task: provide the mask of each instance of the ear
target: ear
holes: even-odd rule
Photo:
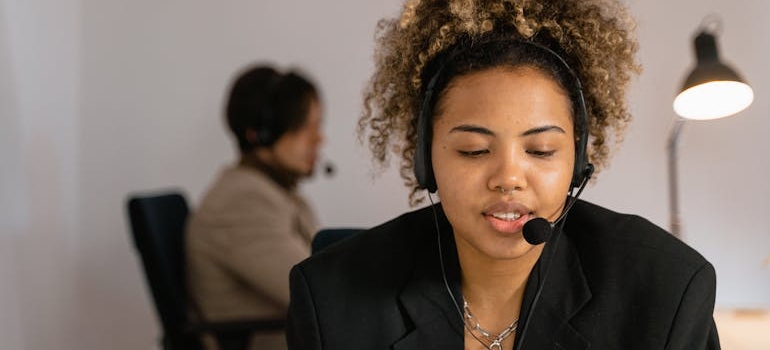
[[[248,143],[255,146],[259,144],[258,135],[256,131],[252,128],[247,128],[245,131],[245,138]]]

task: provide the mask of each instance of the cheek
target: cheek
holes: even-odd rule
[[[467,161],[462,161],[459,157],[451,155],[451,151],[441,145],[434,145],[434,150],[432,153],[432,163],[434,174],[439,192],[443,201],[453,201],[453,198],[461,198],[468,195],[472,190],[478,186],[480,179],[483,175],[481,169],[469,167]]]
[[[545,171],[531,174],[529,178],[530,186],[536,189],[541,196],[557,198],[563,198],[568,193],[571,176],[571,172],[560,171],[544,172]]]
[[[572,172],[572,167],[567,168],[566,163],[561,170],[543,171],[534,174],[530,174],[529,181],[530,188],[534,190],[534,193],[537,198],[539,215],[543,216],[552,221],[556,219],[561,212],[561,209],[566,202],[566,198],[569,192]]]
[[[288,154],[293,158],[298,158],[296,157],[302,156],[306,149],[308,148],[304,139],[298,135],[292,135],[293,137],[288,140],[286,149]]]
[[[290,137],[295,135],[290,135],[281,141],[283,141],[276,150],[283,163],[287,165],[293,165],[295,166],[301,163],[304,158],[303,153],[304,148],[300,142],[294,137]]]
[[[316,147],[316,143],[314,141],[314,137],[311,132],[307,132],[302,134],[297,143],[297,151],[305,153],[313,151]]]

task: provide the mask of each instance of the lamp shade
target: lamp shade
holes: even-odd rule
[[[701,31],[696,37],[694,43],[697,61],[697,65],[687,77],[680,92],[675,99],[673,105],[674,111],[682,118],[702,120],[715,119],[730,116],[747,108],[753,101],[754,96],[752,88],[743,80],[735,70],[720,61],[717,48],[715,35]]]

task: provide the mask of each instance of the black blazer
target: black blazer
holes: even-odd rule
[[[530,318],[517,329],[517,348],[537,349],[719,349],[719,342],[712,316],[715,296],[715,273],[713,267],[699,254],[660,228],[637,216],[616,213],[584,201],[578,201],[571,210],[562,234],[548,242],[527,287],[527,294],[533,295],[543,277],[547,276]],[[295,266],[290,274],[291,298],[287,335],[289,348],[295,350],[328,349],[333,350],[356,349],[464,349],[462,316],[448,292],[462,305],[460,290],[460,270],[451,227],[438,204],[406,214],[327,249]],[[444,283],[439,253],[439,243],[448,285]]]

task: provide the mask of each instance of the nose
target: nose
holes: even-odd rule
[[[488,189],[504,193],[524,190],[527,186],[527,182],[525,174],[527,165],[520,157],[516,157],[513,152],[508,152],[500,155],[495,161],[495,165],[493,168],[488,180]]]
[[[325,139],[325,137],[323,131],[319,128],[318,128],[314,130],[313,135],[313,141],[315,145],[320,145],[324,143]]]

